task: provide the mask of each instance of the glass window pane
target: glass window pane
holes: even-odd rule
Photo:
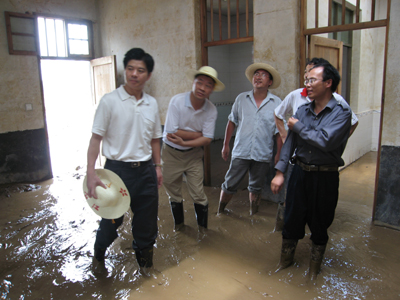
[[[76,40],[70,39],[69,42],[69,50],[70,54],[79,55],[89,55],[89,45],[88,41]]]
[[[44,18],[38,18],[38,26],[39,36],[40,54],[42,56],[48,56],[47,45],[46,34],[45,23]]]
[[[82,39],[87,40],[88,38],[88,30],[86,25],[74,24],[68,24],[68,37],[71,39]]]
[[[46,23],[47,40],[48,48],[48,56],[57,56],[57,49],[55,31],[55,26],[54,19],[44,19],[46,20],[45,25]]]
[[[27,51],[36,51],[35,39],[34,37],[26,36],[13,35],[12,37],[13,47],[14,50]]]
[[[13,33],[18,33],[33,34],[31,35],[35,34],[35,32],[34,19],[22,18],[10,17],[10,22]]]
[[[63,20],[55,20],[56,38],[57,42],[57,46],[58,56],[61,57],[65,57],[67,56],[66,45],[65,37],[64,22]]]

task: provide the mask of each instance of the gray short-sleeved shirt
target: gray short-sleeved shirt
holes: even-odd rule
[[[258,109],[255,101],[253,91],[250,91],[239,94],[234,103],[228,119],[236,125],[237,129],[235,139],[234,147],[232,151],[232,157],[263,162],[271,162],[273,153],[274,139],[274,135],[278,132],[274,120],[274,109],[282,102],[280,98],[269,92]]]

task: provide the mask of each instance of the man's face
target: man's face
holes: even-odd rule
[[[209,98],[214,89],[215,83],[210,77],[203,75],[198,75],[194,80],[192,88],[192,92],[195,98],[199,100],[204,100]]]
[[[260,69],[258,70],[256,70],[253,76],[253,85],[254,89],[258,89],[269,88],[273,81],[270,79],[270,75],[267,71]]]
[[[125,88],[126,88],[128,93],[132,93],[134,91],[142,91],[146,82],[150,79],[151,75],[148,71],[146,66],[144,62],[140,60],[135,60],[131,59],[128,63],[125,69],[125,83],[126,81]]]
[[[324,67],[317,67],[312,69],[308,72],[307,77],[308,82],[306,85],[308,95],[310,99],[319,99],[319,97],[324,96],[328,88],[330,91],[330,85],[331,87],[332,80],[323,81],[323,75]]]

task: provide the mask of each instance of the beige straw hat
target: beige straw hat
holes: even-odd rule
[[[273,82],[269,88],[270,89],[278,88],[281,82],[281,78],[280,75],[277,70],[270,65],[269,64],[261,63],[255,63],[251,65],[246,69],[245,74],[248,79],[251,83],[253,83],[252,79],[255,72],[260,69],[264,70],[268,72],[272,75],[273,79]]]
[[[84,195],[90,208],[98,215],[106,219],[116,219],[120,217],[129,209],[131,200],[129,192],[122,180],[118,175],[111,171],[106,169],[95,169],[96,174],[106,186],[106,189],[98,185],[95,190],[98,198],[99,199],[89,198],[87,184],[87,176],[84,178],[83,187]]]
[[[194,70],[192,69],[187,71],[186,74],[190,79],[191,80],[192,80],[198,75],[205,75],[212,78],[215,82],[214,91],[219,92],[217,91],[221,91],[225,89],[225,85],[218,79],[218,75],[217,71],[213,68],[209,66],[203,66],[198,70]]]

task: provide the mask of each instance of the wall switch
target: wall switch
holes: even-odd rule
[[[31,103],[27,103],[26,105],[25,103],[25,107],[26,111],[30,111],[33,110],[33,107]]]

